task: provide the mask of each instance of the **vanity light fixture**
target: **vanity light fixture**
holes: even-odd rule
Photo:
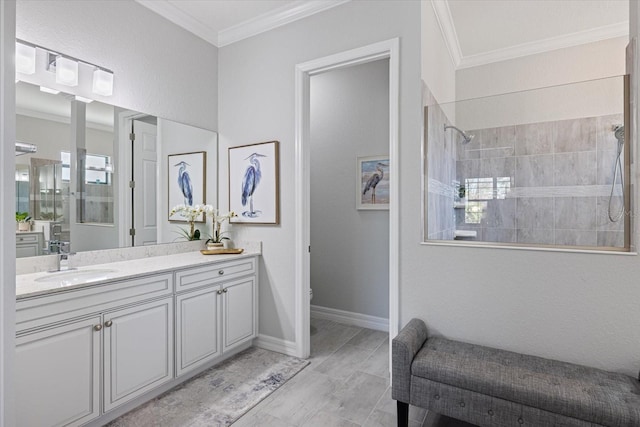
[[[80,93],[88,93],[90,84],[93,94],[105,96],[111,96],[113,92],[114,72],[108,69],[86,61],[22,40],[16,38],[16,82],[20,80],[20,74],[32,74],[36,73],[36,58],[44,54],[44,61],[46,61],[46,71],[55,72],[56,78],[56,83],[72,87],[81,86]],[[82,67],[89,67],[93,74],[92,82],[84,81],[84,77],[87,73],[80,69]],[[82,99],[78,99],[84,102],[89,102]],[[80,76],[81,71],[83,76]]]
[[[65,85],[73,87],[78,85],[78,62],[74,60],[58,55],[55,60],[56,83]]]
[[[93,73],[93,86],[92,91],[96,94],[104,96],[111,96],[113,92],[113,80],[114,76],[113,73],[99,68],[96,68]]]
[[[30,75],[35,73],[36,67],[36,50],[35,46],[33,46],[18,42],[16,42],[16,71],[21,73]]]
[[[60,93],[60,91],[43,86],[40,86],[40,91],[43,92],[52,94],[56,95]]]
[[[93,102],[93,99],[83,97],[76,95],[75,98],[76,101],[79,101],[87,104]]]

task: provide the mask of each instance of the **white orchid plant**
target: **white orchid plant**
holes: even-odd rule
[[[189,230],[181,229],[179,232],[188,240],[200,240],[200,231],[195,228],[195,221],[203,214],[212,218],[213,232],[211,236],[206,242],[219,243],[230,238],[223,235],[228,232],[221,231],[221,227],[224,222],[229,220],[233,217],[237,216],[233,211],[226,214],[221,214],[219,210],[210,205],[197,205],[191,206],[182,204],[173,207],[170,213],[170,217],[179,214],[182,218],[186,219],[189,224]]]
[[[229,238],[223,235],[228,231],[221,231],[222,224],[226,221],[230,221],[230,219],[237,216],[232,210],[226,214],[221,214],[219,210],[210,205],[206,205],[205,210],[206,215],[212,217],[212,224],[213,230],[211,237],[205,243],[220,243],[224,240],[229,240]]]
[[[182,204],[174,206],[169,214],[170,218],[177,214],[179,214],[182,218],[186,219],[189,224],[189,230],[181,229],[178,232],[190,241],[195,240],[200,240],[200,231],[195,228],[195,222],[205,211],[206,205],[197,205],[191,206]]]

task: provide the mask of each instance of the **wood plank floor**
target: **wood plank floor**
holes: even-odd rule
[[[396,425],[396,402],[391,399],[388,360],[389,348],[388,333],[341,324],[327,320],[311,319],[311,350],[310,365],[233,424],[233,427],[259,426],[264,427],[356,427],[360,426],[373,427],[382,426],[387,427]],[[433,414],[427,414],[425,409],[410,407],[410,427],[468,427],[472,425]]]

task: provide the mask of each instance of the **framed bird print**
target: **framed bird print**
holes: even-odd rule
[[[279,141],[274,141],[266,142],[229,148],[228,152],[229,190],[229,210],[238,215],[231,219],[231,223],[275,224],[279,224]]]
[[[369,156],[367,157],[357,157],[356,198],[356,208],[359,210],[389,210],[389,156]]]
[[[188,212],[188,207],[205,204],[206,186],[206,152],[196,152],[168,155],[168,209],[169,221],[189,222],[188,218],[183,213]],[[181,205],[185,205],[187,209],[182,209],[172,215],[171,212],[175,207]],[[202,213],[194,222],[205,222],[205,217]]]

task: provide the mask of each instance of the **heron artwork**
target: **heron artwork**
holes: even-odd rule
[[[368,179],[364,188],[363,193],[363,197],[371,189],[371,203],[374,204],[376,203],[376,187],[379,183],[384,177],[384,172],[383,168],[389,165],[379,162],[376,165],[376,169],[377,171],[372,174]]]
[[[178,184],[184,198],[184,205],[189,206],[193,206],[193,188],[189,173],[186,169],[189,164],[184,161],[181,161],[174,166],[180,166],[178,173]]]
[[[253,196],[261,180],[261,174],[260,163],[258,159],[260,157],[268,157],[264,155],[256,153],[253,153],[243,160],[249,160],[250,165],[246,168],[242,182],[241,197],[242,206],[246,206],[249,202],[249,210],[242,213],[243,216],[253,218],[260,216],[261,211],[257,210],[254,210],[253,200]]]

